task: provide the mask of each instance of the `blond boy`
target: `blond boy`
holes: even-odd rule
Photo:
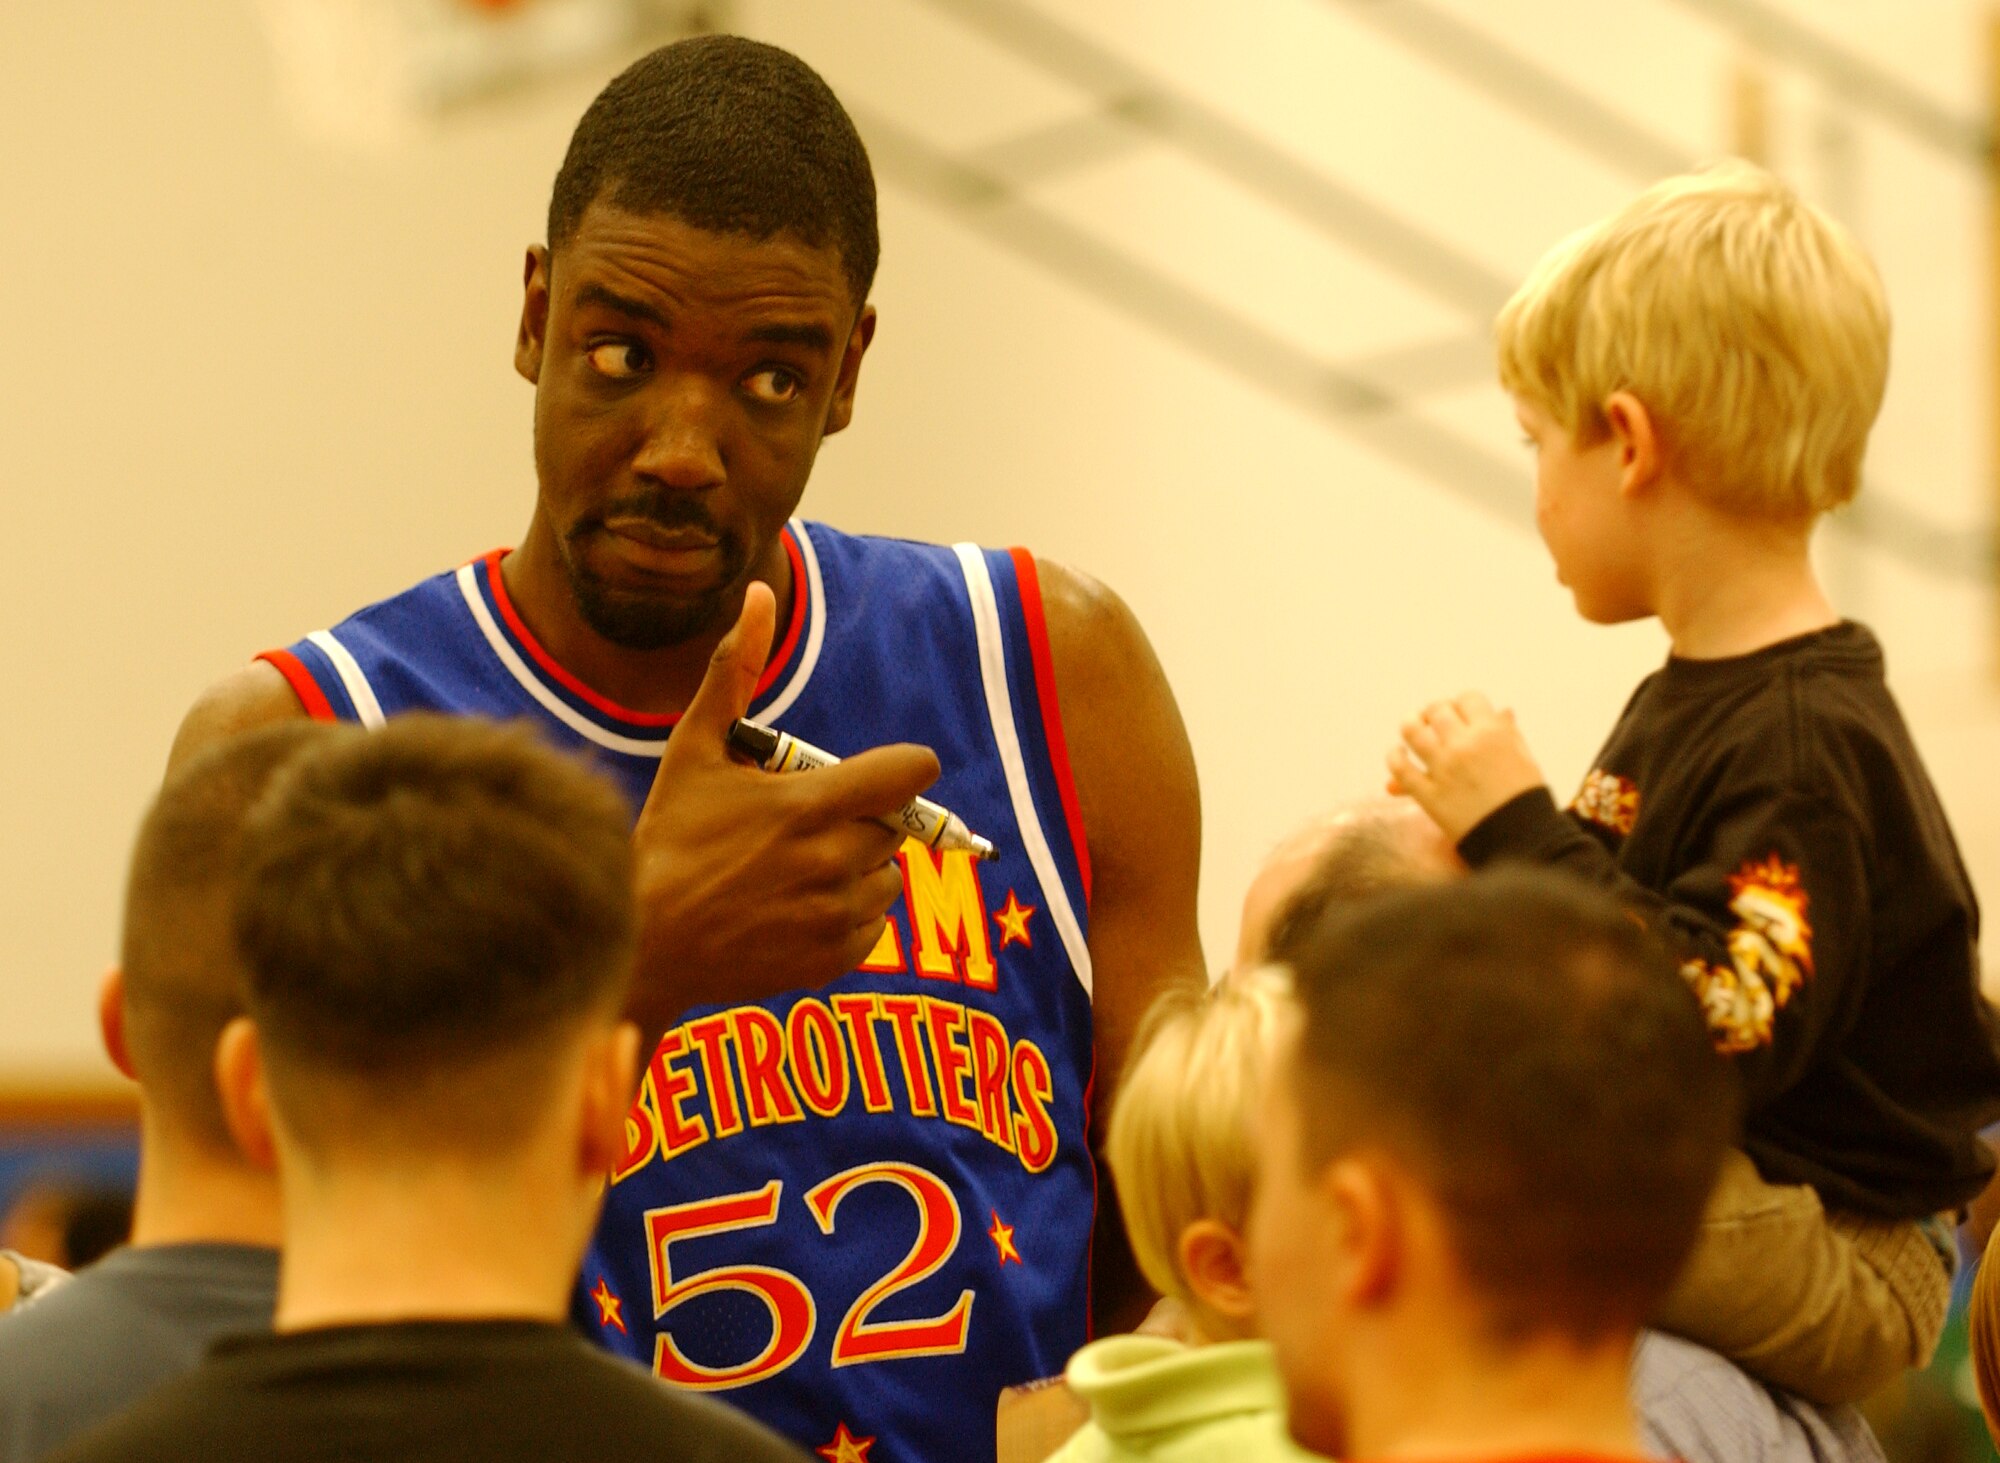
[[[1536,522],[1581,615],[1600,624],[1657,616],[1671,637],[1672,655],[1636,692],[1566,815],[1558,809],[1512,717],[1475,693],[1435,703],[1405,725],[1389,769],[1476,868],[1507,858],[1562,865],[1614,890],[1645,923],[1667,935],[1745,1094],[1742,1149],[1726,1166],[1693,1260],[1657,1320],[1822,1403],[1858,1398],[1933,1352],[1950,1285],[1943,1217],[1972,1198],[1994,1170],[1975,1130],[2000,1116],[2000,1063],[1975,981],[1976,904],[1942,810],[1884,681],[1882,651],[1868,630],[1833,611],[1808,554],[1815,521],[1853,497],[1887,375],[1889,321],[1875,268],[1844,231],[1761,170],[1737,162],[1664,182],[1550,252],[1500,314],[1499,373],[1537,455]]]
[[[1148,1282],[1182,1307],[1187,1343],[1146,1335],[1113,1336],[1087,1346],[1071,1360],[1065,1379],[1091,1407],[1092,1420],[1053,1456],[1062,1463],[1228,1458],[1237,1463],[1307,1459],[1287,1438],[1283,1394],[1268,1345],[1260,1340],[1245,1268],[1243,1228],[1249,1211],[1255,1163],[1251,1126],[1281,1029],[1287,985],[1274,970],[1233,974],[1204,994],[1170,993],[1149,1015],[1115,1103],[1105,1149],[1124,1204],[1124,1220],[1136,1258]]]

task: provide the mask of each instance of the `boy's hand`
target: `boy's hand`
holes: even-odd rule
[[[1412,796],[1455,844],[1493,812],[1518,795],[1543,784],[1545,780],[1516,725],[1512,710],[1496,710],[1484,696],[1475,692],[1433,704],[1401,728],[1402,744],[1389,753],[1390,791]]]

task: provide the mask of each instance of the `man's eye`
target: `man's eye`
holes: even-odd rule
[[[745,387],[754,399],[764,404],[784,404],[796,399],[802,390],[803,382],[799,376],[786,368],[772,367],[755,372],[746,379]]]
[[[630,342],[614,341],[597,344],[588,350],[587,358],[592,368],[600,374],[613,379],[630,379],[642,373],[650,364],[650,355],[643,346]]]

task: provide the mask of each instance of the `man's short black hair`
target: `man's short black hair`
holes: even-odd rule
[[[548,217],[548,245],[554,253],[573,238],[589,205],[601,197],[627,212],[665,215],[701,229],[765,239],[787,234],[812,247],[836,247],[857,307],[867,298],[879,255],[875,184],[867,153],[852,121],[823,79],[800,59],[776,47],[732,35],[688,38],[659,48],[626,69],[598,95],[579,122],[555,182]]]
[[[545,746],[524,727],[410,713],[371,733],[343,728],[283,767],[247,820],[240,850],[235,929],[247,976],[246,1003],[261,1037],[274,1098],[292,1131],[308,1146],[352,1137],[353,1113],[367,1107],[389,1115],[411,1143],[505,1142],[530,1127],[521,1108],[546,1100],[545,1063],[565,1033],[616,1014],[629,981],[635,929],[628,807],[616,789],[581,762]]]
[[[1406,1162],[1442,1208],[1464,1275],[1483,1297],[1493,1332],[1503,1339],[1556,1332],[1586,1343],[1644,1323],[1683,1265],[1724,1153],[1736,1134],[1734,1075],[1713,1049],[1699,1007],[1667,951],[1610,898],[1554,870],[1514,868],[1438,885],[1383,893],[1350,908],[1331,908],[1292,945],[1294,982],[1303,1012],[1296,1067],[1297,1093],[1308,1119],[1302,1161],[1315,1168],[1357,1148],[1383,1148]]]

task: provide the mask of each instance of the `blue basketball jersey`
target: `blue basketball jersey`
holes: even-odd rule
[[[1056,1374],[1086,1337],[1095,1177],[1087,1130],[1092,1064],[1087,852],[1069,778],[1033,561],[1028,554],[860,537],[797,521],[785,533],[796,589],[791,620],[749,714],[842,756],[895,740],[932,746],[944,769],[931,794],[1000,848],[994,863],[907,843],[899,855],[905,887],[876,948],[860,968],[825,987],[749,1004],[691,1009],[652,1053],[575,1299],[575,1323],[675,1384],[723,1396],[834,1463],[992,1458],[997,1395],[1004,1386]],[[634,715],[583,685],[538,645],[508,600],[497,553],[430,580],[264,658],[284,672],[311,713],[372,724],[409,709],[532,720],[556,744],[587,753],[641,806],[675,717]]]

